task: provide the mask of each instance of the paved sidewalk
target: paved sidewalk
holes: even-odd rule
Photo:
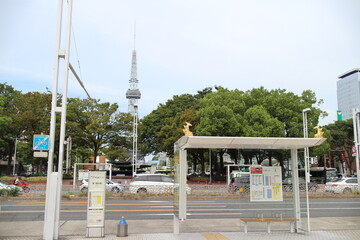
[[[271,225],[272,233],[266,233],[266,223],[255,223],[248,226],[249,233],[245,234],[241,225],[239,219],[189,219],[182,223],[180,230],[181,234],[177,235],[173,234],[173,220],[127,220],[128,225],[129,237],[116,237],[117,225],[118,221],[110,220],[106,220],[105,234],[105,238],[90,238],[93,239],[113,239],[136,240],[205,240],[241,240],[245,239],[258,240],[293,240],[303,239],[310,240],[360,240],[360,217],[342,217],[340,218],[314,218],[311,220],[312,230],[310,233],[290,233],[289,228],[289,224],[281,223],[275,223]],[[25,221],[23,222],[6,222],[0,222],[0,239],[7,240],[38,240],[42,239],[43,221]],[[86,221],[61,221],[59,236],[59,240],[86,239],[90,239],[85,237],[86,227]]]

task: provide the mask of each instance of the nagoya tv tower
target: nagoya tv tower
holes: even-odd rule
[[[129,99],[128,106],[128,112],[132,114],[133,116],[137,116],[138,100],[139,99],[141,98],[141,94],[138,88],[138,82],[139,82],[137,78],[137,64],[136,60],[135,41],[135,32],[134,34],[134,49],[132,53],[132,57],[131,74],[131,79],[129,80],[130,86],[126,93],[126,98]]]
[[[133,117],[133,146],[132,153],[133,151],[132,166],[133,177],[136,174],[137,166],[138,165],[137,160],[137,141],[138,133],[137,129],[138,123],[138,99],[142,98],[141,97],[141,94],[138,88],[137,70],[136,55],[135,46],[135,42],[136,36],[134,31],[134,49],[132,53],[131,77],[132,78],[128,81],[130,82],[130,87],[127,91],[126,94],[126,98],[129,99],[128,107],[128,111]]]

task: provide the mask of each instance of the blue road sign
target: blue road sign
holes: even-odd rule
[[[49,135],[34,135],[33,140],[33,150],[49,150]]]

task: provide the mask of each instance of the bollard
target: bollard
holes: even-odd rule
[[[128,236],[128,225],[123,215],[120,221],[117,226],[117,237],[124,237]]]

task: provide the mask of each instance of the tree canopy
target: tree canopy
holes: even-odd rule
[[[90,99],[68,98],[66,137],[71,136],[73,140],[73,158],[82,162],[89,160],[89,156],[94,156],[106,154],[109,159],[127,158],[127,151],[129,148],[131,140],[132,122],[132,117],[127,113],[118,112],[118,106],[107,102],[103,103],[98,100]],[[17,163],[30,164],[36,165],[38,170],[46,169],[46,159],[38,158],[34,158],[32,149],[33,135],[38,134],[49,134],[51,103],[51,93],[28,92],[24,94],[19,91],[14,90],[13,87],[5,83],[0,85],[0,160],[8,160],[7,175],[12,172],[11,164],[15,150],[15,143],[17,146]],[[58,158],[59,118],[59,114],[58,116],[54,158],[56,163]],[[59,101],[61,96],[57,96]]]

